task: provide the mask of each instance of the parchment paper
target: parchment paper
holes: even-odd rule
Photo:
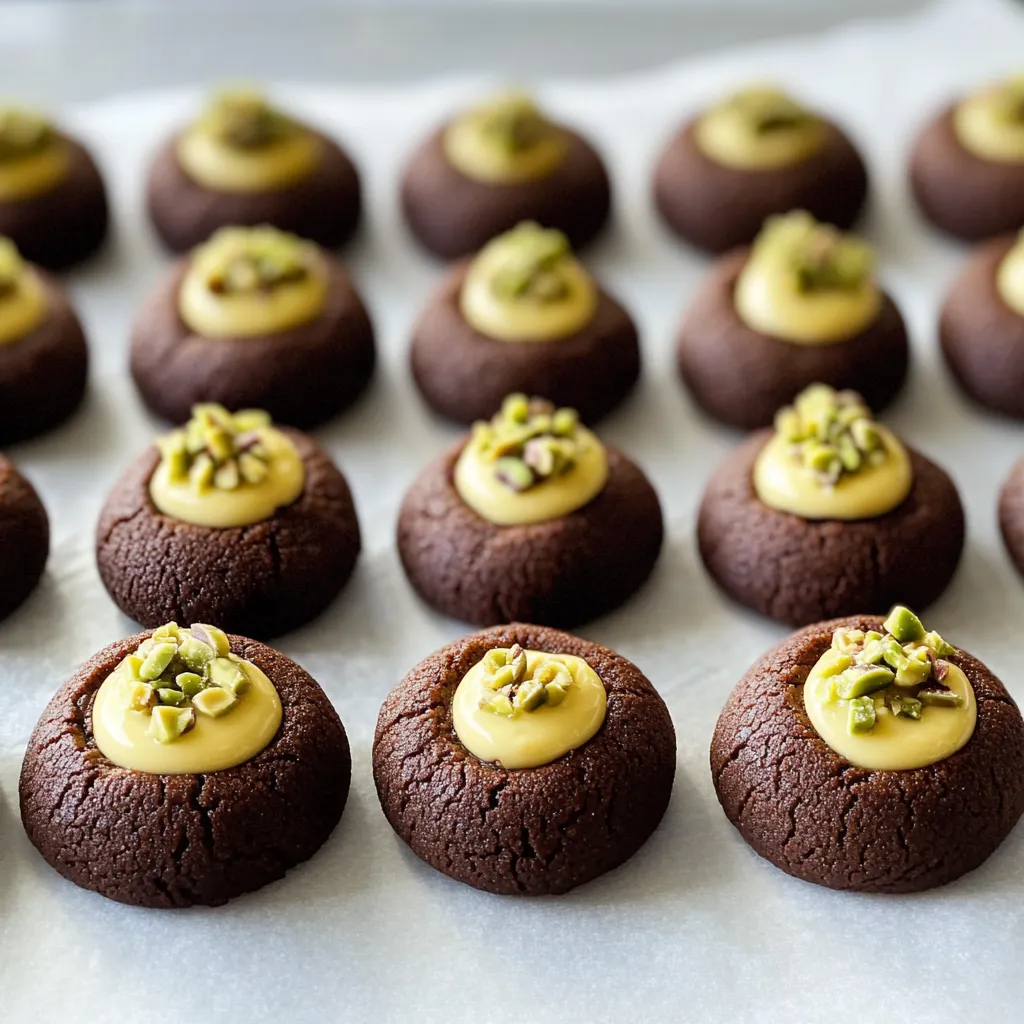
[[[93,528],[102,499],[124,466],[159,428],[143,409],[126,375],[126,340],[133,312],[167,266],[142,217],[142,173],[147,155],[198,99],[196,93],[125,98],[67,112],[68,121],[96,148],[115,196],[115,241],[101,260],[70,278],[92,344],[93,372],[88,404],[65,429],[11,453],[39,488],[53,519],[54,545],[46,580],[25,607],[0,627],[0,1021],[551,1021],[588,1020],[843,1021],[1020,1020],[1024,830],[1019,828],[982,869],[944,889],[913,897],[877,898],[831,893],[787,877],[752,854],[719,811],[706,765],[716,713],[741,673],[786,631],[729,605],[708,581],[696,557],[692,525],[703,482],[738,437],[700,418],[674,375],[671,337],[708,261],[671,241],[649,208],[648,175],[663,140],[680,119],[725,89],[752,78],[775,78],[837,115],[863,145],[874,174],[874,202],[864,228],[881,249],[883,277],[907,315],[916,348],[911,384],[888,418],[898,431],[952,472],[966,501],[970,534],[961,570],[927,622],[983,659],[1023,699],[1020,647],[1024,589],[1001,548],[995,525],[995,491],[1023,447],[1020,427],[968,409],[940,366],[933,332],[939,299],[965,252],[928,231],[909,205],[903,172],[911,133],[948,95],[990,75],[1018,69],[1024,41],[1020,12],[995,0],[958,0],[907,21],[855,27],[824,38],[779,43],[616,80],[537,83],[550,108],[592,133],[608,157],[617,192],[616,226],[592,255],[597,273],[631,308],[641,329],[646,367],[639,391],[603,430],[648,470],[663,500],[669,537],[654,579],[628,606],[580,631],[635,660],[664,694],[678,730],[678,773],[671,806],[657,834],[627,866],[563,898],[528,900],[490,897],[448,880],[416,860],[392,834],[377,806],[368,763],[373,728],[383,695],[425,654],[469,630],[422,607],[407,587],[393,546],[394,521],[402,493],[422,464],[458,433],[432,419],[412,389],[405,358],[409,325],[442,271],[414,248],[400,224],[395,194],[400,162],[431,124],[486,83],[482,78],[367,91],[282,85],[279,96],[342,137],[359,160],[368,189],[369,224],[347,257],[373,311],[383,357],[375,383],[359,406],[319,434],[352,481],[365,536],[365,553],[346,593],[315,623],[277,643],[320,681],[341,713],[354,747],[353,791],[341,825],[317,857],[278,883],[217,910],[154,912],[118,906],[61,880],[28,845],[17,818],[17,777],[25,743],[45,701],[83,658],[134,628],[110,603],[94,570]]]

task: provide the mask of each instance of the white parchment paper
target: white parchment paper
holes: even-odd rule
[[[751,854],[718,809],[707,767],[707,747],[718,710],[740,674],[785,631],[727,604],[703,574],[692,539],[695,510],[705,477],[738,438],[699,417],[674,374],[671,336],[708,262],[674,243],[655,221],[648,199],[649,170],[663,140],[680,119],[726,88],[754,77],[776,78],[836,114],[862,143],[874,174],[875,198],[864,229],[880,247],[883,277],[908,317],[916,353],[910,385],[889,416],[898,431],[948,469],[962,488],[971,531],[961,570],[927,622],[986,661],[1020,700],[1024,697],[1020,644],[1024,589],[1000,546],[995,523],[995,491],[1023,447],[1020,427],[969,410],[939,364],[934,333],[938,301],[965,253],[926,229],[909,205],[903,172],[911,133],[947,96],[986,76],[1018,69],[1024,44],[1021,13],[996,0],[957,0],[907,21],[856,27],[828,37],[775,44],[618,80],[537,83],[551,108],[590,132],[607,155],[617,190],[616,225],[592,256],[598,275],[630,306],[641,328],[645,365],[641,388],[603,430],[647,469],[663,499],[669,537],[652,582],[628,606],[580,631],[636,660],[668,701],[678,731],[678,772],[672,803],[658,832],[628,866],[562,898],[520,901],[473,892],[419,863],[393,835],[379,811],[370,776],[370,743],[383,695],[424,655],[468,630],[423,608],[404,581],[392,540],[400,496],[422,464],[457,434],[429,416],[410,383],[405,357],[408,329],[442,270],[415,250],[400,223],[394,190],[401,161],[430,124],[474,93],[485,80],[440,81],[407,90],[281,87],[281,97],[347,141],[368,185],[368,224],[347,257],[374,313],[383,360],[366,400],[319,435],[352,481],[365,534],[365,553],[346,593],[315,623],[277,643],[321,682],[345,721],[353,746],[353,790],[342,824],[318,855],[283,881],[219,909],[159,913],[122,907],[76,888],[53,873],[27,843],[17,817],[17,778],[24,746],[43,704],[82,659],[134,627],[110,603],[95,573],[91,538],[100,503],[122,468],[159,428],[137,399],[126,374],[126,340],[133,312],[167,266],[142,217],[142,170],[153,148],[200,94],[136,97],[67,112],[70,123],[95,147],[116,197],[115,241],[101,260],[70,278],[93,348],[89,402],[65,429],[11,453],[39,488],[53,519],[53,553],[44,583],[22,610],[0,626],[0,1021],[556,1021],[583,1020],[846,1021],[1020,1020],[1024,830],[1019,829],[983,868],[945,889],[913,897],[877,898],[831,893],[789,878]]]

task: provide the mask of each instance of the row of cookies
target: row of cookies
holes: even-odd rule
[[[844,229],[853,225],[869,193],[863,157],[839,126],[773,87],[757,86],[730,95],[684,125],[665,148],[654,173],[654,200],[666,224],[688,242],[713,253],[750,243],[768,216],[800,208]],[[173,133],[154,156],[147,182],[147,206],[153,226],[170,250],[181,253],[204,241],[219,227],[268,223],[334,249],[350,238],[360,218],[361,188],[358,172],[344,149],[317,128],[298,121],[249,90],[220,93],[192,122]],[[552,122],[527,95],[504,94],[454,116],[415,150],[403,175],[401,197],[407,224],[426,249],[448,260],[465,256],[525,219],[561,230],[577,249],[598,235],[611,213],[611,188],[604,162],[591,143],[571,127]],[[1024,228],[1024,101],[1024,79],[1017,77],[978,90],[946,109],[920,133],[910,163],[910,181],[921,210],[939,227],[962,238],[980,239]],[[39,116],[10,106],[0,113],[0,233],[11,237],[30,260],[58,270],[88,257],[102,243],[108,224],[107,192],[86,148]]]
[[[265,226],[222,228],[178,262],[144,304],[132,330],[129,362],[133,378],[148,408],[172,423],[183,423],[196,403],[215,402],[234,410],[255,407],[292,426],[314,427],[350,406],[367,386],[376,365],[374,329],[365,305],[338,258],[312,242]],[[720,257],[695,296],[678,332],[676,364],[698,406],[723,423],[746,429],[763,427],[802,389],[815,382],[857,391],[878,412],[895,397],[907,377],[910,355],[906,329],[897,305],[877,281],[872,250],[864,242],[799,211],[769,218],[752,245]],[[475,257],[452,266],[412,328],[409,357],[413,379],[432,410],[464,424],[491,416],[509,391],[543,396],[595,423],[626,398],[640,375],[641,350],[636,326],[628,311],[594,280],[560,232],[527,221],[488,242]],[[42,270],[24,261],[10,240],[0,239],[0,444],[9,444],[43,432],[70,416],[85,394],[88,354],[82,327],[62,288]],[[940,316],[939,335],[948,364],[968,396],[1001,413],[1024,417],[1024,262],[1024,242],[999,239],[982,247],[953,284]]]
[[[101,580],[120,610],[147,627],[166,621],[216,621],[228,630],[265,639],[310,622],[334,600],[354,570],[362,540],[352,493],[342,473],[310,435],[274,424],[265,410],[230,412],[219,404],[196,404],[188,421],[146,448],[124,473],[103,504],[96,530],[96,556]],[[716,468],[705,488],[697,520],[698,549],[708,573],[733,600],[790,625],[884,609],[901,599],[926,608],[946,589],[961,558],[966,524],[960,496],[947,473],[878,423],[860,395],[815,383],[777,413],[773,428],[754,433]],[[427,465],[407,490],[397,516],[397,549],[409,583],[428,605],[454,618],[484,626],[518,620],[563,627],[585,623],[620,606],[645,583],[660,555],[665,527],[657,492],[635,462],[585,427],[575,409],[513,393],[496,412]],[[47,559],[47,516],[35,492],[8,462],[0,459],[0,510],[5,530],[0,562],[5,580],[4,613],[16,607],[36,585]],[[1010,557],[1024,573],[1024,464],[1022,459],[1011,471],[1000,498],[1000,521]]]
[[[52,867],[76,884],[121,902],[150,907],[217,905],[273,881],[320,849],[342,816],[351,780],[351,755],[344,727],[321,687],[297,664],[263,644],[202,623],[183,628],[172,622],[107,646],[80,668],[51,699],[28,742],[20,779],[21,818],[29,838]],[[910,609],[897,605],[887,617],[862,616],[816,623],[792,636],[755,663],[728,698],[710,740],[710,769],[721,808],[755,851],[791,875],[832,888],[877,893],[915,892],[950,882],[988,859],[1024,812],[1024,720],[1003,685],[982,663],[927,629]],[[611,650],[551,628],[512,623],[466,637],[425,658],[383,701],[373,742],[372,769],[381,808],[397,835],[424,861],[452,878],[493,893],[530,896],[565,892],[622,864],[651,837],[668,807],[676,769],[676,734],[667,707],[642,670]]]

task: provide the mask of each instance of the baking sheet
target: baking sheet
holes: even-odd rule
[[[409,325],[442,271],[413,248],[401,225],[394,190],[401,160],[427,127],[487,83],[482,77],[361,91],[281,85],[279,97],[344,138],[359,161],[367,187],[368,225],[347,258],[375,316],[382,358],[376,382],[357,408],[318,434],[352,482],[365,535],[365,552],[348,590],[316,623],[276,642],[319,680],[341,713],[353,746],[353,789],[342,823],[318,856],[282,881],[220,909],[158,912],[121,907],[63,881],[31,849],[17,821],[17,776],[27,737],[51,693],[90,653],[133,629],[104,593],[93,562],[92,531],[104,495],[129,459],[157,432],[126,376],[126,340],[133,312],[167,266],[142,218],[142,169],[148,152],[195,104],[200,92],[122,98],[68,112],[68,122],[94,146],[116,198],[116,238],[103,259],[69,278],[92,343],[93,371],[89,402],[65,429],[10,452],[38,487],[51,514],[54,552],[43,584],[21,611],[0,626],[0,1019],[7,1021],[432,1021],[697,1020],[782,1021],[1020,1019],[1024,829],[1019,828],[982,869],[943,890],[899,899],[835,894],[789,878],[752,855],[719,811],[707,767],[708,742],[718,711],[738,676],[786,631],[727,604],[705,577],[695,551],[692,526],[703,481],[739,438],[699,417],[673,374],[672,334],[708,262],[672,242],[653,218],[647,188],[651,165],[668,131],[704,102],[751,77],[773,77],[836,114],[862,143],[874,174],[876,196],[864,229],[881,249],[882,276],[907,316],[917,357],[908,389],[887,418],[901,434],[952,472],[966,501],[970,533],[963,566],[927,623],[985,659],[1020,701],[1024,688],[1015,647],[1024,611],[1024,586],[1008,564],[995,527],[995,491],[1022,447],[1021,428],[968,409],[938,363],[934,333],[937,304],[964,251],[926,231],[908,203],[902,171],[911,132],[945,97],[987,76],[1018,69],[1024,33],[1020,12],[996,0],[954,0],[906,21],[855,27],[823,38],[772,44],[621,79],[538,83],[544,101],[594,137],[607,155],[617,190],[617,223],[591,257],[598,274],[630,307],[641,329],[646,367],[638,393],[603,427],[604,436],[633,454],[651,476],[663,500],[668,537],[655,577],[627,607],[579,631],[635,660],[663,693],[678,731],[678,772],[672,803],[658,832],[627,866],[564,897],[534,900],[492,897],[454,883],[417,861],[394,836],[379,811],[370,774],[371,734],[383,695],[424,655],[468,630],[423,608],[406,585],[392,542],[397,506],[414,473],[459,432],[432,419],[412,388],[404,359]]]

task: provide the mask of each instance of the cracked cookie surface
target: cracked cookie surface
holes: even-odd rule
[[[405,496],[399,514],[397,544],[409,582],[428,604],[455,618],[485,626],[517,620],[567,627],[593,619],[625,602],[648,578],[660,553],[663,536],[662,512],[656,493],[642,471],[617,449],[607,445],[608,477],[604,488],[586,505],[557,519],[527,525],[498,526],[481,517],[462,500],[453,483],[454,466],[465,443],[464,439],[425,467]]]
[[[267,747],[243,765],[203,775],[155,775],[122,768],[108,761],[97,748],[91,730],[91,711],[96,692],[108,674],[150,634],[144,633],[112,643],[92,658],[65,683],[46,707],[29,741],[20,778],[21,817],[29,839],[53,868],[76,884],[123,903],[151,907],[214,906],[282,877],[288,869],[312,856],[327,839],[343,813],[350,781],[350,751],[345,731],[331,703],[316,682],[294,662],[260,642],[229,635],[231,652],[257,666],[271,679],[281,699],[283,715],[279,731]]]
[[[898,602],[923,610],[941,594],[954,574],[963,548],[965,525],[959,494],[945,471],[909,448],[914,481],[910,494],[895,510],[875,518],[849,521],[809,520],[765,506],[758,498],[752,482],[753,463],[772,434],[763,430],[744,441],[713,473],[701,501],[697,528],[699,552],[710,575],[731,598],[777,621],[798,627],[828,617],[867,611],[883,613]]]
[[[981,865],[1004,840],[1024,810],[1024,724],[1016,705],[1001,683],[976,659],[962,650],[949,658],[968,678],[977,696],[977,720],[972,739],[953,755],[928,767],[901,771],[872,771],[851,765],[828,747],[815,731],[803,706],[803,682],[818,659],[830,646],[834,629],[880,629],[881,617],[859,616],[814,624],[798,632],[764,655],[745,675],[727,701],[717,722],[710,748],[710,766],[718,798],[727,817],[756,852],[787,873],[830,888],[881,893],[913,892],[944,884]]]
[[[373,747],[373,773],[383,812],[396,832],[420,858],[443,873],[479,889],[502,894],[538,895],[561,893],[611,870],[636,853],[658,825],[668,804],[675,772],[676,751],[674,727],[664,702],[640,670],[620,655],[590,642],[544,627],[512,623],[469,636],[436,652],[417,665],[385,700],[379,715]],[[571,654],[586,660],[604,682],[607,695],[606,717],[600,730],[581,747],[541,767],[513,771],[476,759],[458,740],[452,723],[451,700],[463,675],[491,648],[514,644],[533,650]]]
[[[168,621],[215,622],[227,630],[261,638],[278,635],[310,621],[331,602],[351,576],[361,547],[360,531],[349,486],[328,455],[310,436],[286,430],[305,466],[305,486],[299,498],[264,521],[250,526],[218,529],[197,526],[167,517],[154,506],[149,491],[149,481],[160,460],[159,450],[151,445],[126,471],[108,496],[97,525],[96,554],[100,575],[114,602],[129,616],[145,625],[156,626]]]
[[[19,607],[36,586],[45,568],[49,552],[49,525],[47,513],[35,489],[10,461],[0,454],[0,621]]]

